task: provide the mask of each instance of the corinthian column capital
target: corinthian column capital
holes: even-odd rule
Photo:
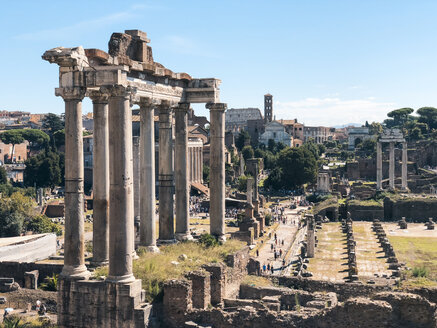
[[[87,96],[91,99],[94,104],[100,104],[100,103],[104,104],[108,103],[109,98],[109,94],[101,92],[100,90],[91,90],[87,92]]]
[[[227,108],[227,104],[225,103],[208,103],[204,106],[208,109],[212,111],[212,110],[216,111],[220,111],[224,112]]]
[[[61,97],[65,100],[82,100],[85,96],[86,92],[86,88],[84,87],[64,87],[62,88],[56,88],[55,91],[55,95]]]

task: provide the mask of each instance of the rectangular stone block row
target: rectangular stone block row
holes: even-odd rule
[[[141,281],[136,279],[133,283],[120,284],[94,280],[86,281],[77,281],[64,279],[60,279],[58,287],[58,325],[61,327],[100,327],[104,328],[108,327],[147,327],[136,323],[148,321],[147,312],[147,307],[141,303]]]

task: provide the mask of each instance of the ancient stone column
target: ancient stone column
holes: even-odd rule
[[[394,142],[390,142],[389,145],[389,186],[392,191],[395,187],[395,157],[394,146]]]
[[[97,91],[92,91],[89,95],[93,102],[93,195],[93,255],[92,264],[96,266],[108,265],[109,256],[109,160],[109,141],[108,118],[108,95]]]
[[[155,144],[154,121],[154,105],[149,98],[142,98],[140,102],[140,116],[141,120],[140,133],[140,215],[140,245],[146,247],[148,251],[155,252],[159,252],[156,242],[156,231],[155,208],[156,199],[155,190]]]
[[[164,243],[174,242],[174,201],[173,197],[174,191],[174,179],[173,152],[172,127],[172,110],[168,101],[163,101],[159,107],[159,189],[159,242]]]
[[[56,94],[62,96],[65,102],[65,226],[64,249],[64,264],[61,276],[72,279],[84,279],[88,278],[90,274],[87,270],[84,259],[84,168],[82,124],[82,100],[85,95],[85,88],[58,88]]]
[[[109,130],[111,131],[109,136],[110,154],[110,231],[109,258],[109,272],[107,280],[111,282],[130,282],[135,280],[132,270],[132,263],[134,252],[134,211],[133,188],[133,168],[132,163],[133,159],[132,148],[132,116],[130,106],[130,89],[122,86],[117,85],[108,89],[110,93],[109,104]]]
[[[407,142],[403,142],[402,153],[402,190],[407,190],[408,186],[407,179],[407,168],[408,162],[407,147]]]
[[[180,103],[175,109],[175,178],[176,217],[176,240],[185,240],[192,239],[189,229],[189,192],[188,169],[189,160],[188,159],[188,141],[187,120],[190,107],[190,103]]]
[[[376,154],[376,164],[377,170],[376,174],[377,186],[377,190],[382,190],[382,146],[381,142],[377,141]]]
[[[203,147],[200,147],[200,183],[203,183]]]
[[[205,106],[210,110],[210,162],[211,166],[210,175],[210,232],[221,240],[225,240],[225,155],[224,137],[225,125],[225,112],[227,105],[223,103],[209,103]]]

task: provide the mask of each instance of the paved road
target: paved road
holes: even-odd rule
[[[303,207],[299,207],[295,209],[290,209],[287,207],[284,212],[286,219],[285,223],[281,222],[276,231],[276,241],[273,233],[271,237],[261,249],[260,249],[258,258],[262,268],[265,263],[266,267],[269,264],[274,266],[273,275],[280,275],[284,274],[283,260],[286,256],[286,267],[288,264],[290,259],[296,251],[296,243],[292,243],[294,242],[296,234],[299,241],[302,237],[302,233],[300,229],[298,232],[298,219],[299,215],[296,213],[300,210],[305,208]],[[278,251],[282,250],[282,256],[279,256],[275,261],[274,252],[275,248]],[[285,206],[289,205],[289,201],[288,203],[281,203],[281,206]],[[271,274],[270,270],[269,274]]]

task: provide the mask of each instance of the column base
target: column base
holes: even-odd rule
[[[109,260],[97,261],[95,261],[91,260],[90,262],[90,266],[93,267],[98,267],[105,266],[109,265]]]
[[[160,249],[156,246],[145,246],[142,248],[146,250],[146,252],[155,253],[160,253]]]
[[[167,239],[169,240],[158,239],[157,241],[157,245],[166,245],[173,244],[177,242],[176,239]]]
[[[85,265],[73,266],[68,265],[64,265],[61,274],[60,274],[63,278],[75,280],[87,280],[91,275],[91,274],[87,269]]]
[[[108,276],[106,279],[107,282],[116,283],[128,283],[132,282],[136,280],[133,274],[127,274],[129,275],[117,276]]]
[[[176,240],[179,241],[186,241],[193,240],[193,239],[192,235],[188,232],[186,233],[176,233],[175,236]]]
[[[217,236],[217,240],[220,242],[226,242],[226,240],[227,240],[225,235],[219,235],[221,236]]]

